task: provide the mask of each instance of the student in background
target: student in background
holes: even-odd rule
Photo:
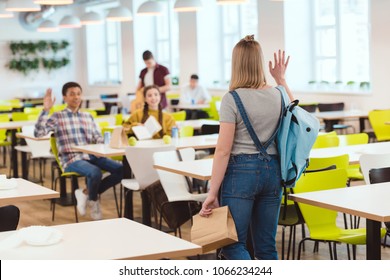
[[[157,63],[154,58],[153,54],[148,50],[143,53],[143,59],[146,66],[140,73],[139,77],[140,79],[136,91],[137,91],[144,87],[152,85],[157,85],[158,89],[161,94],[161,108],[163,109],[167,107],[167,101],[165,93],[169,90],[171,86],[171,82],[170,75],[168,68],[164,66]]]
[[[36,124],[34,133],[36,137],[41,137],[51,132],[55,135],[58,151],[58,155],[65,172],[77,172],[87,178],[87,190],[76,189],[75,194],[77,202],[77,208],[81,216],[85,216],[87,205],[90,209],[90,215],[93,220],[100,220],[102,216],[99,202],[98,195],[104,192],[108,189],[120,183],[123,177],[123,169],[122,164],[104,157],[98,157],[80,152],[74,152],[72,146],[84,145],[98,143],[103,143],[103,138],[91,114],[86,112],[80,112],[79,110],[82,100],[82,90],[80,84],[73,82],[69,82],[63,85],[62,92],[63,99],[67,106],[65,109],[50,116],[49,115],[50,110],[56,101],[52,98],[52,89],[47,89],[44,99],[44,106]],[[108,171],[109,175],[102,179],[102,170]]]
[[[211,98],[209,94],[205,88],[199,84],[199,78],[197,74],[192,74],[190,78],[190,83],[181,89],[179,104],[183,105],[187,105],[192,104],[190,105],[201,104],[206,104],[210,102]],[[197,109],[190,110],[186,110],[187,115],[187,119],[208,118],[207,113],[201,110],[195,110]]]
[[[128,134],[132,134],[132,127],[135,126],[144,124],[149,117],[152,116],[159,122],[162,127],[161,131],[154,135],[153,139],[159,139],[166,135],[171,135],[172,127],[176,126],[175,121],[171,115],[167,113],[162,111],[161,96],[162,96],[159,90],[159,87],[155,85],[146,86],[143,91],[144,101],[145,99],[144,107],[135,111],[130,115],[129,119],[124,122],[123,126],[125,130]]]

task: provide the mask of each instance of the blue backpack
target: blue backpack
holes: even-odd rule
[[[309,157],[310,151],[317,137],[320,127],[318,119],[308,112],[298,106],[299,100],[290,102],[289,98],[283,86],[276,87],[280,92],[282,97],[281,108],[281,112],[279,124],[275,131],[269,140],[262,144],[259,140],[251,125],[241,100],[235,91],[229,92],[232,94],[238,109],[250,135],[260,153],[267,154],[266,149],[272,141],[276,140],[277,147],[279,155],[281,168],[281,185],[285,188],[290,188],[294,187],[296,182],[307,167],[309,162]]]
[[[315,116],[298,106],[299,100],[290,101],[284,87],[278,86],[277,89],[281,92],[283,104],[283,110],[276,138],[277,148],[279,153],[281,168],[282,186],[288,188],[294,187],[296,182],[307,167],[309,163],[309,155],[313,145],[316,140],[320,127],[319,121]]]

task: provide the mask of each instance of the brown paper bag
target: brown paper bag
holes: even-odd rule
[[[219,208],[213,209],[212,215],[207,218],[202,217],[198,214],[193,217],[193,225],[191,229],[191,242],[196,244],[202,246],[203,253],[223,247],[234,243],[238,241],[238,239],[235,224],[227,205]]]
[[[109,145],[112,148],[124,148],[130,145],[128,143],[128,139],[127,135],[123,129],[123,127],[115,127],[112,133],[111,138]]]

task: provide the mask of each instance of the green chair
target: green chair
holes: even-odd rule
[[[324,148],[335,147],[339,146],[339,139],[338,137],[334,135],[330,135],[326,134],[327,135],[319,135],[314,143],[312,148],[315,149]]]
[[[208,114],[210,119],[217,120],[219,120],[219,112],[217,104],[221,102],[222,98],[221,96],[212,96],[212,98],[210,102],[210,106],[208,109],[204,109],[204,111]]]
[[[343,229],[337,226],[336,221],[338,212],[302,203],[298,203],[299,207],[309,231],[309,236],[305,238],[299,243],[298,250],[298,259],[300,259],[301,251],[303,243],[308,240],[323,242],[329,243],[330,259],[337,259],[336,244],[341,243],[356,245],[362,245],[366,244],[366,228],[352,229]],[[345,169],[337,169],[328,171],[308,173],[301,177],[298,181],[294,191],[297,194],[301,193],[342,188],[346,186],[347,178],[347,174]],[[356,257],[356,249],[354,246],[353,255],[354,260]],[[382,236],[384,236],[386,231],[382,229]]]
[[[309,161],[309,165],[306,170],[309,171],[325,169],[329,167],[330,166],[335,165],[337,169],[347,169],[349,164],[349,158],[348,154],[344,154],[344,155],[330,157],[318,158],[310,158]]]
[[[28,114],[27,114],[23,112],[13,112],[12,111],[11,116],[12,121],[27,121],[28,119]]]
[[[0,113],[3,113],[12,112],[12,106],[8,105],[1,105],[0,103]]]
[[[390,139],[390,125],[389,125],[385,123],[390,121],[390,110],[374,110],[369,112],[368,118],[371,125],[374,131],[377,141],[389,141]]]
[[[115,125],[122,125],[123,123],[123,115],[121,114],[116,114],[115,119]]]
[[[356,134],[338,135],[339,141],[339,146],[345,146],[354,145],[367,144],[369,140],[369,135],[366,133],[358,133]],[[363,174],[361,173],[360,168],[360,164],[352,164],[348,166],[347,170],[348,178],[352,180],[364,180]]]
[[[96,110],[84,108],[80,109],[81,112],[87,112],[91,114],[93,118],[96,118],[97,117],[97,113]]]
[[[43,109],[42,107],[27,107],[23,109],[24,113],[29,114],[37,114],[39,115]]]
[[[189,137],[193,136],[194,134],[194,128],[191,126],[184,126],[180,128],[179,132],[180,138]]]
[[[67,104],[57,104],[53,105],[53,106],[50,111],[50,114],[52,114],[52,113],[64,110],[67,106]]]
[[[77,204],[74,193],[77,188],[78,190],[78,178],[83,176],[78,173],[74,172],[65,172],[59,159],[57,145],[55,137],[52,136],[50,139],[50,143],[52,152],[55,158],[59,171],[60,176],[54,177],[54,170],[52,170],[52,189],[55,190],[57,189],[57,183],[60,179],[62,176],[62,178],[71,179],[72,191],[72,199],[74,206],[74,208],[76,223],[78,223],[78,216],[76,204],[77,206]],[[55,215],[55,211],[56,199],[52,199],[51,201],[52,217],[52,221],[54,221]]]
[[[182,121],[186,120],[186,111],[183,110],[183,111],[174,112],[170,113],[172,117],[173,117],[175,121]]]

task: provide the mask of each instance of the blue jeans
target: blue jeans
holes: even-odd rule
[[[231,156],[224,179],[222,183],[221,196],[221,206],[228,205],[236,226],[238,237],[238,242],[234,244],[224,247],[221,251],[222,255],[227,259],[251,259],[250,255],[246,247],[248,230],[251,230],[255,258],[269,260],[278,259],[275,240],[282,193],[280,167],[278,156],[272,155],[265,157],[259,154],[244,154],[240,155]]]
[[[76,172],[86,177],[89,200],[97,201],[98,195],[102,193],[111,187],[116,185],[122,181],[123,175],[123,168],[122,164],[107,158],[90,155],[90,160],[79,160],[74,162],[70,164],[66,167],[65,172]],[[111,174],[102,180],[102,170],[106,171]]]

